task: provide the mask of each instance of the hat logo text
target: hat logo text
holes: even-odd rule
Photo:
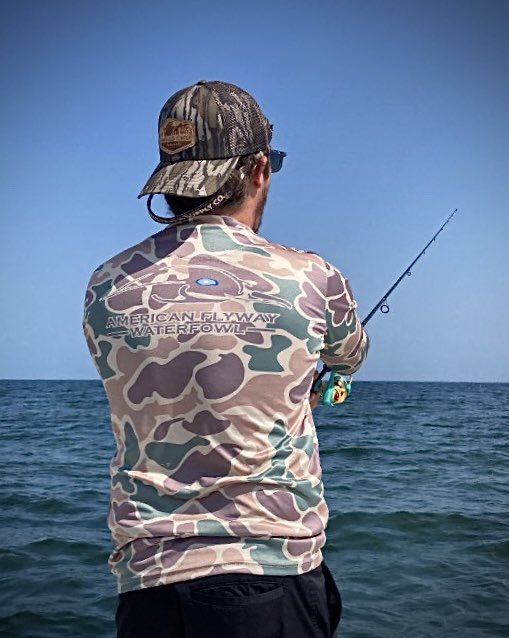
[[[195,125],[192,121],[169,118],[161,125],[159,133],[159,144],[161,149],[169,154],[174,154],[191,147],[196,144],[196,132]]]

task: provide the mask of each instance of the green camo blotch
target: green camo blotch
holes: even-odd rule
[[[264,256],[271,257],[270,253],[258,247],[248,246],[234,241],[231,236],[218,226],[211,227],[213,228],[201,227],[201,234],[203,245],[206,251],[214,252],[218,252],[234,250],[239,250],[245,252],[255,253]]]
[[[203,536],[226,537],[231,536],[230,532],[221,524],[216,520],[201,520],[197,522],[197,532],[198,536]]]
[[[187,454],[192,450],[197,451],[202,445],[204,449],[210,445],[209,441],[202,437],[194,437],[184,444],[178,444],[162,442],[151,442],[146,445],[145,450],[147,457],[154,461],[167,470],[175,470],[180,464]]]
[[[271,346],[265,348],[252,345],[244,346],[243,351],[250,356],[248,366],[249,370],[267,372],[283,372],[284,368],[280,364],[277,359],[278,355],[284,350],[292,345],[292,342],[286,337],[278,335],[271,335]]]

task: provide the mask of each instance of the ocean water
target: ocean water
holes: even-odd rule
[[[330,509],[326,559],[341,589],[344,607],[340,638],[484,638],[509,635],[509,384],[389,383],[357,382],[347,403],[335,408],[320,407],[315,413],[326,493]],[[108,499],[108,468],[113,449],[107,401],[99,381],[0,381],[0,445],[3,471],[0,492],[0,634],[7,638],[114,637],[115,583],[106,566],[110,543],[106,522]]]

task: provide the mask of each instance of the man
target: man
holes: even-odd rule
[[[322,558],[328,511],[323,495],[317,439],[311,414],[310,391],[316,364],[321,357],[331,368],[350,374],[359,368],[367,349],[367,337],[356,314],[356,305],[344,276],[319,256],[274,244],[257,235],[273,172],[280,170],[284,153],[271,150],[272,127],[253,98],[239,87],[222,82],[200,82],[176,93],[164,104],[159,120],[160,162],[139,196],[149,195],[148,208],[152,218],[167,225],[163,230],[112,258],[94,272],[87,291],[84,330],[110,402],[117,451],[111,463],[112,484],[109,523],[115,544],[109,563],[119,584],[118,637],[319,638],[332,635],[339,620],[341,602],[336,586]],[[175,217],[161,217],[150,207],[153,194],[162,193]]]

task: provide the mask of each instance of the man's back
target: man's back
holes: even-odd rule
[[[112,492],[110,523],[116,547],[110,559],[123,591],[226,572],[287,575],[308,572],[321,564],[328,511],[323,496],[317,440],[308,397],[318,357],[348,373],[358,369],[366,349],[365,336],[355,314],[355,305],[345,279],[320,257],[272,244],[232,217],[200,216],[199,221],[167,229],[110,260],[95,272],[88,289],[84,327],[90,347],[108,394],[118,451],[112,462]]]
[[[272,148],[273,126],[251,94],[228,82],[202,80],[171,95],[161,109],[158,122],[159,161],[140,193],[153,220],[166,226],[165,230],[109,260],[95,272],[88,287],[84,323],[85,334],[108,395],[117,450],[111,465],[112,484],[109,522],[116,545],[109,562],[117,577],[120,591],[116,616],[118,638],[222,638],[331,638],[340,620],[340,593],[321,555],[328,513],[323,496],[317,439],[310,409],[319,393],[310,392],[318,357],[333,369],[350,375],[359,368],[367,349],[367,337],[355,312],[356,305],[343,275],[319,257],[270,243],[258,235],[273,175],[281,171],[286,152]],[[162,194],[171,216],[161,216],[152,209],[152,199]]]

